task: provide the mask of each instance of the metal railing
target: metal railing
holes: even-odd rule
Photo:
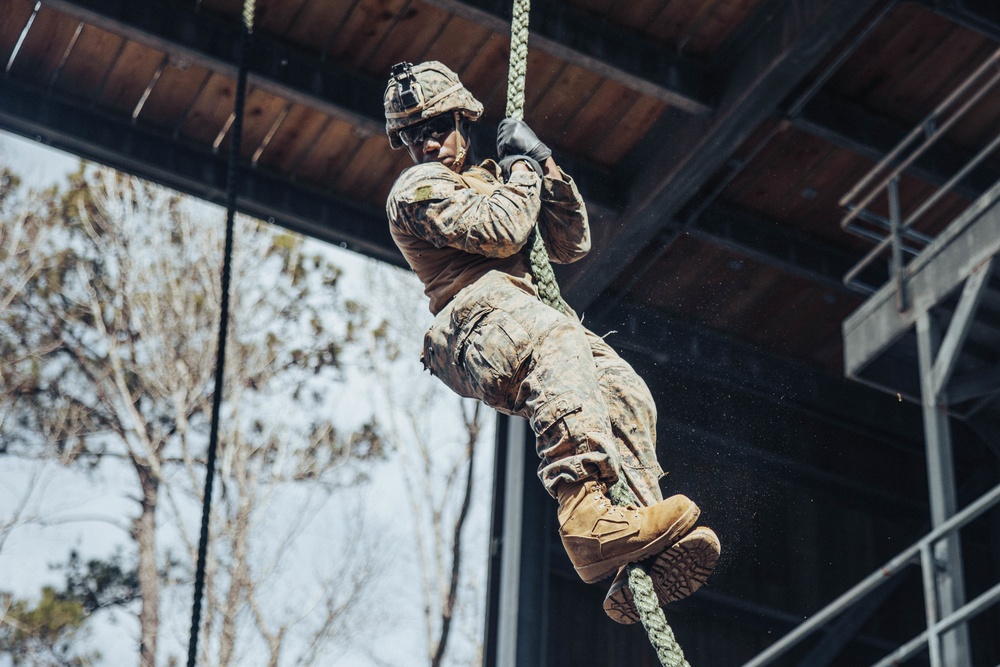
[[[914,228],[914,224],[1000,146],[1000,133],[984,147],[953,176],[936,190],[904,218],[900,207],[899,184],[902,175],[972,108],[1000,83],[1000,48],[998,48],[888,154],[865,175],[838,203],[848,211],[839,224],[844,231],[878,243],[843,277],[845,285],[865,291],[871,290],[859,281],[859,275],[880,256],[889,251],[890,278],[896,283],[898,308],[903,311],[909,308],[905,274],[905,256],[914,257],[934,239]],[[889,218],[875,214],[868,208],[883,192],[888,196]]]
[[[889,667],[900,664],[925,648],[929,649],[931,667],[947,667],[941,659],[940,636],[972,618],[1000,601],[1000,582],[943,618],[937,618],[938,599],[935,575],[938,566],[933,551],[934,544],[956,532],[988,510],[1000,503],[1000,485],[997,485],[963,510],[954,515],[804,622],[797,628],[742,667],[764,667],[771,664],[825,625],[839,616],[870,593],[906,570],[908,566],[919,563],[922,573],[927,622],[927,629],[871,667]]]

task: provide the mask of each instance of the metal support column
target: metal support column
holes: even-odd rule
[[[501,416],[499,424],[497,466],[503,468],[493,480],[501,486],[495,489],[493,538],[490,579],[491,601],[488,605],[484,663],[487,667],[545,667],[545,653],[549,558],[548,553],[549,515],[542,516],[536,509],[545,503],[546,492],[537,481],[535,462],[528,452],[533,451],[533,437],[525,419]]]
[[[957,312],[946,337],[949,345],[944,345],[937,324],[928,313],[923,313],[916,322],[923,416],[927,454],[928,479],[932,526],[937,527],[956,513],[958,508],[950,427],[945,387],[959,349],[970,322],[971,318],[960,321]],[[933,555],[936,567],[936,595],[929,594],[930,605],[936,597],[938,608],[927,612],[939,619],[962,607],[965,601],[964,580],[959,535],[956,531],[934,544]],[[963,623],[943,636],[940,645],[942,656],[932,656],[932,664],[943,664],[956,667],[971,667],[968,628]]]

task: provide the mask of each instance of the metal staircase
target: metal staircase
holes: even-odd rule
[[[902,210],[900,192],[906,169],[1000,83],[1000,52],[999,48],[840,201],[848,212],[841,223],[844,230],[878,243],[845,277],[845,283],[872,293],[865,303],[843,323],[845,374],[850,378],[920,404],[924,421],[932,528],[929,533],[743,667],[763,667],[775,661],[913,565],[921,565],[927,629],[873,666],[899,665],[926,649],[931,667],[972,667],[967,621],[1000,601],[1000,583],[967,602],[958,530],[1000,502],[1000,484],[962,510],[958,509],[950,418],[965,420],[1000,457],[1000,269],[1000,182],[983,194],[934,237],[927,230],[936,226],[928,218],[941,209],[952,189],[1000,145],[1000,135],[986,146],[948,182],[909,211]],[[876,291],[863,285],[859,279],[872,262],[886,256],[890,267],[890,281]]]

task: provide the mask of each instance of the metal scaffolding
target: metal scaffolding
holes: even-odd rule
[[[840,224],[845,231],[878,242],[844,277],[845,284],[870,292],[857,279],[875,260],[887,259],[891,279],[843,323],[845,374],[853,379],[921,404],[923,414],[932,527],[929,533],[743,667],[765,667],[913,565],[921,566],[927,629],[873,666],[898,665],[927,648],[931,667],[972,667],[968,620],[1000,601],[1000,583],[967,603],[959,530],[1000,501],[1000,484],[961,511],[958,506],[950,418],[971,419],[996,406],[1000,385],[1000,371],[995,356],[981,352],[1000,348],[1000,330],[995,313],[984,314],[983,303],[1000,304],[1000,285],[992,278],[1000,249],[1000,182],[992,187],[934,237],[927,232],[927,218],[951,191],[1000,146],[1000,133],[942,186],[908,212],[902,211],[900,190],[907,168],[1000,83],[1000,48],[928,115],[908,136],[853,187],[839,202],[849,210]],[[883,195],[888,216],[872,210]],[[827,659],[843,644],[834,642]]]

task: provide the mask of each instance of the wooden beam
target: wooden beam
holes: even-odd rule
[[[155,49],[235,79],[239,62],[235,46],[239,41],[239,26],[235,21],[204,10],[197,12],[185,5],[128,2],[124,0],[46,0],[46,5],[76,19],[146,45]],[[289,101],[304,105],[351,124],[360,135],[366,137],[384,134],[385,121],[382,115],[382,98],[386,82],[342,67],[336,67],[312,54],[261,35],[255,35],[248,79],[250,85]],[[608,215],[621,209],[623,189],[615,175],[560,151],[559,164],[574,177],[580,190],[596,213]],[[482,121],[472,126],[477,145],[491,146],[495,143],[496,127]]]
[[[619,232],[605,247],[595,249],[587,265],[564,290],[576,309],[587,306],[610,286],[623,269],[643,251],[724,164],[727,159],[808,75],[812,70],[880,0],[791,0],[776,14],[756,17],[761,23],[756,40],[733,62],[715,113],[711,118],[693,117],[669,110],[643,142],[642,148],[626,162],[643,166],[634,179],[630,194],[631,210]]]
[[[200,148],[174,141],[165,133],[132,124],[127,117],[108,114],[86,104],[57,98],[37,89],[0,77],[0,127],[52,146],[220,205],[225,203],[227,160],[212,153],[209,147]],[[237,207],[240,212],[275,223],[297,232],[325,240],[399,266],[406,265],[390,236],[384,213],[357,206],[324,192],[305,187],[282,176],[243,165]]]
[[[688,114],[701,115],[711,113],[705,65],[639,33],[586,15],[567,5],[552,1],[537,3],[531,8],[529,48],[538,50],[617,82],[642,94],[664,101]],[[507,0],[421,0],[427,4],[503,35],[509,35],[511,3]]]

